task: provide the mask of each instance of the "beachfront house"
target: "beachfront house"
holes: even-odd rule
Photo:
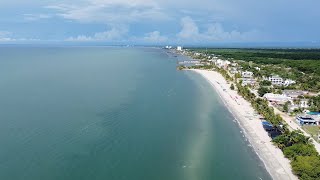
[[[309,108],[309,103],[308,105],[309,100],[307,99],[301,99],[299,105],[300,108]]]
[[[288,86],[296,83],[296,82],[290,79],[288,79],[284,80],[284,79],[276,75],[277,76],[272,76],[267,79],[267,80],[271,81],[272,85],[283,86],[281,85],[285,86]]]
[[[219,58],[213,54],[213,55],[212,59],[216,59],[215,60]]]
[[[203,54],[197,52],[196,52],[195,51],[194,56],[199,56]]]
[[[287,96],[283,94],[276,94],[270,93],[266,93],[263,97],[270,102],[278,102],[283,103],[288,101],[292,101],[292,98]]]
[[[233,74],[237,74],[239,72],[237,67],[230,67],[229,70],[230,73]]]
[[[231,63],[230,61],[226,60],[217,59],[215,63],[216,66],[221,67],[219,68],[227,69],[228,67]]]
[[[238,67],[238,63],[233,62],[232,64],[231,62],[231,66],[234,67]]]
[[[251,85],[251,86],[255,85],[257,81],[253,78],[242,78],[241,81],[242,79],[242,84],[240,85],[244,86],[247,85]]]
[[[177,51],[182,51],[183,50],[182,46],[177,46]]]
[[[290,79],[286,79],[283,83],[284,86],[288,86],[296,83],[296,82]]]
[[[253,72],[247,71],[245,71],[241,73],[242,78],[252,78],[253,76]]]
[[[281,86],[283,82],[283,78],[282,78],[278,76],[272,76],[268,78],[269,82],[270,80],[273,86],[274,85]]]
[[[298,102],[300,103],[294,104],[292,101],[291,104],[289,106],[289,112],[293,112],[294,110],[301,109],[305,109],[309,107],[308,102],[308,100],[307,99],[303,99]]]

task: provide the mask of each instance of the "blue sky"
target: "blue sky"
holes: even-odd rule
[[[19,0],[12,0],[5,2],[0,1],[0,43],[35,43],[44,42],[49,43],[64,42],[68,43],[73,42],[97,42],[109,44],[195,44],[236,43],[299,42],[319,43],[320,39],[320,1],[314,0],[201,0],[194,1],[178,0],[28,0],[28,2]]]

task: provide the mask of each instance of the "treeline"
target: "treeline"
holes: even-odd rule
[[[225,48],[218,48],[214,49],[190,49],[199,52],[210,54],[217,54],[222,55],[229,58],[233,58],[244,57],[249,58],[253,57],[260,58],[258,57],[265,58],[285,59],[294,60],[320,60],[320,49],[273,49],[241,48],[229,48],[231,49]]]
[[[201,49],[196,50],[196,51],[205,53],[210,54],[214,54],[219,55],[225,58],[231,58],[236,60],[251,61],[260,64],[282,64],[288,67],[295,68],[298,70],[308,74],[313,73],[320,75],[320,49],[207,49],[209,50]]]
[[[260,52],[244,51],[236,51],[236,53],[233,52],[235,51],[227,52],[227,51],[218,53],[220,54],[227,57],[232,58],[253,58],[251,57],[260,58],[271,58],[278,59],[297,60],[320,60],[320,52],[284,52],[272,51],[274,52],[268,51],[261,51],[260,49]],[[215,52],[217,51],[213,51],[211,52]]]
[[[257,58],[254,57],[250,58],[245,58],[240,60],[251,61],[252,61],[258,64],[282,64],[288,67],[294,68],[302,72],[309,74],[316,73],[314,74],[320,75],[320,60],[289,60],[279,59]]]
[[[256,98],[254,94],[250,92],[250,90],[247,86],[243,86],[239,83],[237,83],[236,86],[239,94],[251,103],[252,107],[269,122],[277,129],[283,134],[278,136],[272,140],[274,144],[280,148],[283,152],[286,158],[288,158],[291,162],[293,173],[297,175],[299,179],[306,180],[320,180],[320,157],[309,137],[304,136],[304,134],[300,131],[295,130],[290,132],[287,125],[284,121],[280,115],[274,113],[274,109],[268,105],[268,102],[264,99]]]

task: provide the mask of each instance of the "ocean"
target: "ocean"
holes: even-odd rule
[[[241,179],[250,180],[271,179],[264,166],[248,143],[240,128],[219,97],[206,80],[194,72],[176,70],[177,58],[167,54],[165,50],[154,48],[89,47],[88,47],[0,47],[0,179],[7,180],[101,180],[186,180]]]

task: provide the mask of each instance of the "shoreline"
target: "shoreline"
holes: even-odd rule
[[[272,144],[271,139],[263,128],[260,121],[259,116],[254,113],[254,109],[251,107],[250,103],[245,100],[235,91],[230,89],[230,85],[219,72],[204,70],[190,69],[190,71],[197,73],[203,77],[212,87],[214,91],[216,91],[227,108],[234,117],[238,123],[245,136],[248,140],[253,149],[260,159],[268,172],[273,179],[285,180],[288,179],[288,180],[299,179],[292,172],[290,162],[287,158],[285,158],[281,150]]]

